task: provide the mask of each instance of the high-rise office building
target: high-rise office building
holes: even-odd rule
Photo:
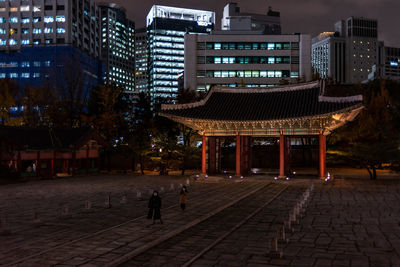
[[[133,21],[129,20],[126,16],[126,11],[124,8],[113,3],[103,3],[99,5],[101,12],[101,51],[102,59],[106,67],[106,71],[105,82],[111,84],[115,84],[127,92],[132,92],[135,88],[135,26]]]
[[[269,9],[267,15],[246,13],[242,13],[236,3],[229,3],[224,8],[221,30],[213,32],[209,35],[185,34],[185,55],[184,88],[201,91],[207,91],[213,86],[246,87],[270,87],[282,84],[290,84],[311,80],[311,40],[309,35],[301,34],[289,34],[281,35],[280,22],[280,13]]]
[[[149,54],[148,63],[148,88],[152,101],[153,105],[158,103],[173,102],[176,98],[178,90],[178,75],[184,71],[184,35],[187,33],[209,34],[214,27],[215,21],[215,13],[208,11],[173,7],[154,5],[148,14],[146,22]]]
[[[372,67],[372,72],[368,75],[368,80],[372,80],[376,78],[380,78],[394,80],[400,80],[400,48],[392,47],[385,47],[383,42],[380,42],[378,50],[378,63]]]
[[[241,12],[240,8],[237,3],[228,3],[225,7],[223,11],[223,16],[221,22],[221,30],[240,31],[257,31],[263,34],[268,34],[277,35],[281,34],[280,16],[280,12],[273,11],[271,7],[268,8],[268,12],[265,14],[249,13]]]
[[[335,82],[344,83],[357,83],[367,79],[372,70],[372,66],[378,63],[378,24],[375,19],[351,17],[347,19],[340,21],[335,24],[335,31],[321,34],[313,39],[312,50],[312,62],[314,71],[319,73],[322,78],[332,78]]]
[[[51,82],[56,79],[48,73],[56,73],[63,74],[67,72],[64,68],[66,61],[75,59],[75,67],[80,66],[85,74],[85,86],[88,88],[100,82],[103,74],[103,69],[100,60],[100,15],[98,7],[93,0],[86,0],[82,1],[72,0],[57,1],[53,0],[15,0],[11,1],[0,1],[0,78],[10,78],[16,80],[21,86],[30,85],[40,85],[46,80]]]
[[[290,35],[273,35],[255,34],[250,31],[239,34],[235,31],[221,31],[208,35],[187,34],[185,37],[185,57],[184,88],[202,91],[207,91],[213,86],[246,87],[265,87],[274,86],[282,84],[292,84],[301,81],[311,81],[311,39],[309,35],[296,34]]]
[[[318,73],[321,78],[326,78],[331,77],[335,82],[342,83],[346,83],[347,79],[347,75],[348,63],[347,55],[348,53],[346,49],[347,45],[345,38],[339,36],[339,33],[331,32],[324,32],[313,38],[312,53],[312,63],[314,70],[314,72]]]
[[[146,28],[136,29],[135,42],[135,90],[138,92],[147,92],[148,84],[147,65],[148,57],[147,34]]]

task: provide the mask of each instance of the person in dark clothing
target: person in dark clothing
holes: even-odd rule
[[[180,192],[180,196],[179,200],[180,206],[183,212],[185,210],[187,197],[187,192],[188,194],[187,187],[185,186],[183,186]]]
[[[157,191],[154,191],[153,194],[150,199],[149,202],[148,206],[149,210],[147,218],[153,220],[153,225],[155,222],[155,220],[159,220],[162,225],[163,223],[163,222],[161,218],[161,199],[159,196]]]

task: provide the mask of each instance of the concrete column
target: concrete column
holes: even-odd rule
[[[285,137],[282,132],[280,135],[280,169],[279,176],[280,178],[284,178],[285,176]]]
[[[320,178],[324,178],[325,177],[326,169],[326,136],[322,134],[320,134],[319,137],[319,176]]]
[[[203,133],[202,140],[202,174],[206,174],[207,170],[206,169],[206,137]]]
[[[236,175],[239,176],[241,175],[241,143],[241,136],[238,134],[236,137]]]

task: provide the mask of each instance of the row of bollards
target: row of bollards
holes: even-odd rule
[[[4,234],[4,233],[8,232],[6,226],[5,217],[1,215],[0,220],[0,234]],[[63,204],[61,207],[61,216],[65,217],[70,215],[70,211],[69,206],[68,204]],[[108,193],[105,198],[104,203],[104,207],[108,209],[112,208],[111,201],[111,193]],[[33,213],[33,222],[35,223],[39,223],[42,221],[41,220],[39,212],[35,211]],[[85,203],[84,208],[87,211],[91,211],[93,206],[91,201],[86,199]],[[123,194],[120,200],[121,205],[122,204],[126,204],[128,203],[128,199],[127,194]],[[143,196],[141,191],[137,190],[136,193],[136,198],[140,200],[143,200]],[[169,188],[171,192],[172,191],[175,190],[175,184],[171,183]],[[149,195],[152,195],[154,190],[153,189],[149,189],[148,191]],[[160,187],[159,191],[161,192],[165,192],[165,187]],[[186,181],[186,185],[188,186],[190,185],[190,181],[188,178]],[[183,185],[181,182],[178,186],[182,189]]]
[[[288,216],[286,220],[284,220],[283,225],[279,226],[277,230],[276,235],[270,242],[270,248],[269,255],[274,258],[283,258],[283,248],[288,242],[289,244],[289,239],[286,234],[286,230],[292,233],[295,231],[294,226],[296,224],[300,224],[300,219],[304,217],[307,207],[309,203],[310,197],[314,189],[314,184],[312,183],[307,189],[289,212]]]

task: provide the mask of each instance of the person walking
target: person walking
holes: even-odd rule
[[[184,186],[181,188],[179,201],[181,209],[183,210],[181,211],[184,211],[186,206],[187,195],[188,193],[187,188],[188,187]]]
[[[159,196],[157,191],[154,191],[149,201],[148,207],[149,209],[147,218],[153,220],[153,225],[155,222],[155,220],[159,220],[162,225],[163,223],[163,222],[161,218],[161,204],[162,202],[160,196]]]

